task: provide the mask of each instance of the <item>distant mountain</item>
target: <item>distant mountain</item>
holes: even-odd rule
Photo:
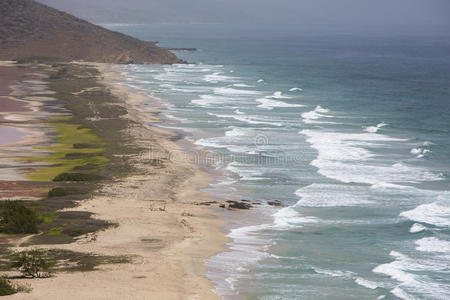
[[[63,12],[31,0],[0,0],[0,60],[14,60],[27,57],[40,56],[59,58],[67,61],[78,60],[93,62],[124,63],[176,63],[181,62],[175,55],[168,50],[157,46],[155,42],[145,42],[132,37],[105,29]]]

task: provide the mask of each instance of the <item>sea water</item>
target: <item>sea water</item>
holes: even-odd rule
[[[192,63],[168,66],[134,65],[118,68],[127,78],[127,83],[164,102],[163,113],[167,120],[165,126],[177,129],[200,150],[212,151],[219,159],[212,161],[209,167],[219,170],[221,174],[208,190],[214,197],[236,200],[244,199],[261,203],[248,212],[226,213],[222,216],[229,221],[226,229],[231,241],[227,246],[231,251],[218,254],[207,261],[208,276],[215,284],[217,293],[229,299],[450,299],[450,91],[450,40],[448,36],[369,36],[337,34],[324,35],[298,34],[294,29],[282,30],[212,25],[115,25],[111,28],[148,40],[160,40],[163,46],[199,48],[197,52],[177,52],[178,56]],[[266,204],[273,200],[282,202],[281,208]]]

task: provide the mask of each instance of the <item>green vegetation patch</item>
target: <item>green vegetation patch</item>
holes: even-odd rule
[[[47,233],[49,235],[53,236],[62,234],[63,231],[65,227],[64,225],[62,226],[54,227],[50,229]]]
[[[51,155],[35,158],[27,158],[28,161],[38,162],[38,161],[50,164],[53,166],[40,168],[36,168],[34,172],[28,174],[29,180],[40,181],[51,181],[61,173],[67,173],[77,167],[89,165],[99,167],[110,161],[103,155],[106,144],[96,135],[92,133],[90,129],[81,127],[77,124],[68,123],[68,117],[53,118],[51,122],[46,124],[55,130],[56,134],[55,143],[45,147],[38,147],[38,149],[46,150],[52,153]],[[80,147],[80,145],[96,145],[88,147]]]
[[[43,221],[34,210],[26,207],[22,201],[6,201],[0,205],[1,211],[0,232],[11,234],[34,234],[38,233],[38,225]]]
[[[66,181],[95,181],[104,179],[104,177],[100,175],[96,174],[84,173],[61,173],[54,178],[53,181],[57,182]]]
[[[85,192],[75,188],[65,187],[58,187],[51,189],[48,193],[48,197],[62,197],[71,195],[84,194]]]
[[[17,289],[10,280],[5,277],[0,277],[0,296],[6,296],[14,294],[18,292]]]

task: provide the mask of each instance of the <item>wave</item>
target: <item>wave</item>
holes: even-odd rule
[[[387,124],[383,122],[380,123],[375,126],[370,126],[365,128],[365,131],[370,133],[374,133],[378,132],[379,129],[383,127],[387,126]]]
[[[357,284],[370,289],[375,289],[379,287],[380,286],[376,283],[372,281],[367,280],[360,277],[357,277],[355,280],[355,281]]]
[[[295,88],[291,88],[289,91],[291,92],[298,91],[300,92],[304,90],[302,89],[297,87],[293,87]]]
[[[251,181],[264,180],[265,178],[260,176],[263,176],[264,172],[260,170],[260,168],[253,166],[249,164],[245,164],[236,162],[231,162],[233,163],[229,163],[226,169],[231,172],[237,174],[240,178],[242,180],[247,181]]]
[[[417,294],[425,296],[428,299],[449,299],[450,293],[445,283],[441,283],[435,282],[428,276],[426,272],[435,271],[444,272],[447,268],[448,261],[437,261],[411,258],[401,253],[395,251],[391,251],[390,254],[394,259],[392,262],[380,265],[374,268],[373,272],[386,275],[399,282],[399,284],[391,290],[391,293],[402,299],[416,299],[412,294]]]
[[[233,86],[237,87],[246,88],[250,88],[255,86],[248,85],[243,83],[236,83],[238,84],[233,84]]]
[[[362,186],[355,186],[336,184],[312,184],[296,191],[295,193],[300,199],[295,206],[314,207],[336,207],[359,206],[365,206],[373,204],[375,203],[368,199],[367,189]]]
[[[190,101],[190,103],[196,105],[204,107],[210,107],[214,105],[223,105],[229,103],[231,99],[225,97],[219,96],[211,95],[207,94],[209,95],[200,95],[200,99],[194,99]]]
[[[424,225],[417,223],[415,223],[410,227],[409,232],[412,233],[417,233],[421,232],[428,229],[426,228],[428,227],[422,226]]]
[[[256,91],[246,90],[230,88],[228,87],[222,87],[218,88],[215,88],[214,91],[215,94],[223,95],[227,96],[232,95],[236,96],[237,95],[258,95],[262,93],[258,91]]]
[[[221,75],[224,73],[220,72],[215,72],[212,74],[208,74],[204,75],[203,80],[204,81],[210,83],[229,82],[235,80],[235,77],[228,76],[224,75]]]
[[[255,150],[251,147],[232,144],[226,144],[224,140],[220,138],[211,138],[209,139],[199,139],[194,142],[196,145],[205,147],[216,148],[223,148],[229,150],[230,152],[237,153],[246,153],[251,154],[255,153]]]
[[[373,164],[376,155],[364,147],[371,146],[382,145],[388,142],[401,142],[406,140],[391,137],[375,133],[348,133],[314,130],[303,130],[299,133],[307,136],[307,140],[318,153],[317,158],[311,162],[311,165],[317,167],[319,173],[326,177],[347,183],[364,183],[373,185],[385,182],[389,183],[402,182],[414,182],[442,180],[442,176],[429,171],[420,167],[411,166],[401,163],[396,163],[392,165],[382,164]]]
[[[302,107],[305,105],[296,104],[292,104],[281,101],[268,99],[266,98],[262,98],[255,100],[260,103],[261,103],[258,107],[266,109],[271,110],[277,107],[283,108],[296,107]]]
[[[450,226],[450,207],[442,204],[438,202],[434,202],[432,203],[419,205],[419,206],[411,210],[400,213],[400,216],[407,218],[413,221],[421,223],[425,223],[440,227]]]
[[[417,158],[422,158],[427,154],[432,152],[431,150],[420,147],[416,148],[414,148],[410,150],[410,153],[414,155],[417,155]]]
[[[316,273],[326,275],[332,277],[342,277],[354,279],[355,283],[366,288],[373,289],[379,288],[379,284],[375,282],[364,279],[364,278],[359,277],[358,278],[354,272],[337,270],[332,270],[324,269],[313,267],[313,269]]]
[[[303,119],[303,122],[308,124],[323,123],[328,123],[326,122],[317,121],[317,120],[323,118],[330,118],[334,117],[326,114],[329,113],[329,110],[320,106],[316,106],[314,110],[300,114]]]
[[[277,91],[275,92],[271,95],[266,97],[266,98],[279,99],[289,99],[293,98],[289,96],[284,96],[281,91]]]
[[[426,237],[428,238],[423,238],[415,242],[416,246],[417,244],[416,250],[426,252],[450,253],[450,241],[442,240],[440,240],[435,237]]]
[[[232,118],[236,120],[250,124],[259,125],[269,125],[274,126],[281,127],[283,124],[279,122],[273,122],[264,120],[266,119],[261,119],[256,117],[250,116],[244,115],[246,114],[226,115],[220,114],[208,113],[209,115],[213,115],[219,118]]]
[[[303,216],[295,210],[293,206],[289,206],[281,209],[273,215],[274,219],[273,226],[272,224],[271,228],[276,229],[280,229],[284,230],[292,228],[301,226],[301,224],[310,223],[318,223],[319,219],[315,217],[307,216],[308,217]]]
[[[253,146],[249,146],[248,142],[255,134],[253,130],[230,126],[230,130],[226,131],[224,137],[205,138],[199,139],[194,142],[197,145],[205,147],[218,148],[224,148],[230,151],[230,152],[241,153],[255,154],[256,152]]]
[[[244,226],[232,230],[227,236],[232,240],[227,246],[232,251],[219,253],[208,260],[206,263],[209,269],[207,275],[216,285],[214,291],[222,296],[227,296],[236,297],[236,293],[234,284],[245,276],[246,267],[255,264],[264,259],[272,257],[267,251],[273,241],[262,238],[257,234],[267,228],[266,224],[258,225]],[[225,271],[226,277],[223,278]]]

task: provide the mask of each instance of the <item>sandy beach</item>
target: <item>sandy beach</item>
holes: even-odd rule
[[[52,278],[25,280],[33,289],[30,293],[20,293],[13,295],[11,299],[213,299],[218,298],[212,291],[213,285],[205,276],[204,260],[221,251],[227,240],[221,229],[223,225],[217,217],[221,210],[200,203],[211,201],[208,194],[201,191],[212,179],[209,174],[189,160],[173,160],[161,157],[164,162],[160,167],[149,166],[148,158],[161,153],[183,152],[182,147],[175,142],[178,133],[148,125],[161,122],[156,113],[142,109],[142,102],[152,100],[137,91],[116,83],[121,79],[110,64],[99,64],[95,65],[101,73],[101,82],[115,95],[121,99],[121,104],[128,112],[124,117],[129,119],[135,124],[128,129],[128,133],[139,146],[149,150],[142,152],[141,156],[132,158],[134,167],[142,171],[117,181],[106,183],[88,199],[80,202],[78,207],[66,209],[93,213],[95,219],[107,221],[118,225],[101,231],[81,236],[75,243],[41,246],[47,249],[68,249],[72,251],[102,255],[125,255],[131,258],[131,263],[104,265],[100,266],[98,270],[90,272],[57,272]],[[16,244],[22,244],[29,237],[25,237]],[[15,250],[21,250],[26,248],[16,246]]]

